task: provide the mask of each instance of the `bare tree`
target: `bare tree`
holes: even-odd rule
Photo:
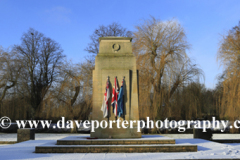
[[[25,72],[27,73],[26,80],[27,85],[27,89],[30,95],[31,105],[33,108],[32,118],[40,109],[40,105],[44,97],[51,86],[57,79],[59,72],[59,66],[61,66],[63,58],[66,57],[62,53],[63,51],[58,43],[51,39],[45,36],[41,33],[31,28],[30,28],[27,33],[24,33],[21,39],[22,41],[21,45],[15,45],[15,51],[18,52],[23,60]]]
[[[132,32],[127,30],[128,29],[124,28],[119,24],[115,22],[113,22],[113,23],[107,26],[101,25],[96,29],[95,29],[94,33],[90,36],[91,41],[92,42],[88,44],[88,47],[86,47],[85,51],[88,51],[89,53],[98,54],[99,50],[99,38],[102,37],[115,36],[126,37],[130,37],[132,36]]]
[[[70,62],[65,62],[62,67],[60,77],[58,83],[57,83],[51,88],[49,93],[47,97],[48,97],[48,101],[54,102],[56,107],[61,108],[59,107],[63,106],[68,109],[63,114],[62,112],[62,116],[65,115],[65,117],[71,118],[73,120],[80,119],[86,119],[91,109],[91,104],[92,86],[91,81],[92,77],[87,76],[92,74],[87,70],[92,70],[88,63],[86,62],[79,64],[73,64]],[[76,132],[76,127],[74,123],[74,129],[73,127],[72,132]],[[77,107],[80,112],[76,112]]]
[[[240,113],[240,59],[240,21],[239,24],[231,29],[228,33],[227,35],[223,35],[220,44],[220,46],[218,54],[218,59],[225,68],[224,75],[223,73],[222,80],[222,92],[220,107],[220,113],[222,118],[226,118],[232,120],[240,119],[239,115]]]
[[[239,70],[240,64],[240,42],[240,21],[239,24],[229,31],[227,35],[223,35],[220,44],[220,46],[218,54],[218,59],[225,68],[226,69],[225,73],[227,74],[236,71],[234,70]]]
[[[148,104],[153,114],[152,117],[153,118],[163,112],[165,116],[170,116],[171,112],[171,108],[169,106],[169,102],[172,96],[178,87],[184,84],[184,82],[193,80],[197,76],[201,74],[201,70],[195,66],[187,56],[186,51],[190,46],[186,39],[184,28],[176,20],[162,21],[158,20],[153,17],[152,16],[149,20],[145,20],[143,24],[136,26],[136,31],[132,34],[134,34],[133,41],[133,49],[134,53],[137,57],[137,61],[140,72],[140,86],[141,84],[140,93],[144,98],[139,100],[145,100],[149,101],[144,104]],[[143,94],[148,94],[148,96]],[[148,92],[146,89],[147,86]]]
[[[10,51],[5,51],[2,49],[0,49],[0,91],[1,89],[0,96],[0,104],[6,95],[7,91],[17,85],[18,80],[21,73],[22,65],[21,60],[16,52]]]

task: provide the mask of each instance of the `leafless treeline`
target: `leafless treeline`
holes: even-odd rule
[[[148,116],[152,119],[158,119],[173,118],[177,120],[182,119],[190,119],[203,118],[203,116],[216,116],[222,118],[233,120],[239,118],[240,108],[239,66],[240,62],[240,24],[229,31],[227,35],[223,37],[220,47],[218,58],[226,68],[224,74],[219,78],[219,82],[215,89],[206,89],[204,85],[200,83],[204,76],[203,72],[189,57],[187,53],[190,48],[184,29],[176,19],[166,21],[162,21],[152,17],[136,26],[135,32],[129,31],[117,23],[106,26],[99,26],[90,37],[91,41],[85,50],[94,55],[87,58],[84,63],[75,64],[66,61],[63,51],[58,43],[40,33],[34,29],[30,29],[22,35],[22,45],[16,45],[8,50],[0,48],[0,115],[6,115],[13,119],[28,119],[32,118],[51,119],[59,119],[59,117],[64,116],[70,119],[87,119],[91,110],[92,98],[92,71],[94,68],[94,57],[98,52],[98,37],[113,36],[133,37],[133,52],[137,59],[137,63],[139,71],[139,104],[140,118],[144,119]]]

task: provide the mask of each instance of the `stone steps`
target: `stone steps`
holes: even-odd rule
[[[36,146],[35,151],[35,153],[133,153],[152,152],[196,152],[197,150],[197,145],[178,145],[164,144],[156,145],[150,144],[152,145],[74,145],[76,146],[70,145],[65,145],[45,146]]]
[[[0,141],[0,144],[13,144],[17,143],[17,141]]]
[[[35,151],[37,153],[128,153],[159,152],[197,152],[197,145],[182,145],[176,144],[174,139],[156,135],[143,135],[142,138],[128,139],[89,139],[88,140],[89,136],[72,136],[66,137],[57,141],[56,145],[52,144],[51,145],[47,144],[39,146],[36,146]]]
[[[57,145],[132,145],[149,144],[175,144],[175,140],[174,139],[170,139],[154,140],[118,140],[120,139],[116,140],[112,139],[110,140],[106,140],[102,139],[104,140],[57,140]]]

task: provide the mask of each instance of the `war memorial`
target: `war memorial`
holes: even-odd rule
[[[101,113],[101,107],[102,103],[106,85],[106,79],[108,79],[110,86],[109,90],[112,91],[112,86],[114,86],[115,80],[121,82],[123,78],[124,86],[124,91],[123,115],[119,118],[127,120],[139,120],[138,105],[138,79],[135,56],[132,53],[132,49],[131,38],[105,37],[107,38],[99,38],[100,42],[99,53],[96,57],[95,64],[95,69],[93,72],[93,111],[92,115],[94,119],[100,121],[105,119]],[[106,138],[140,138],[142,134],[137,132],[136,127],[132,129],[114,129],[117,126],[113,126],[113,129],[105,129],[98,128],[96,131],[91,133],[91,137]],[[113,112],[113,109],[109,103],[108,114],[107,120],[115,120],[116,116]]]
[[[138,101],[138,73],[136,65],[136,59],[132,52],[131,38],[123,37],[104,37],[99,39],[100,43],[99,52],[95,59],[95,69],[93,72],[93,102],[92,119],[99,121],[108,121],[125,120],[130,121],[139,120]],[[90,136],[72,136],[57,140],[56,145],[47,145],[36,146],[35,152],[38,153],[106,153],[110,152],[114,153],[149,152],[197,152],[197,145],[180,145],[176,144],[174,139],[156,135],[141,135],[141,132],[137,132],[137,127],[134,123],[132,128],[117,128],[116,123],[112,123],[112,128],[103,128],[99,127],[95,129],[95,132],[91,132]],[[120,88],[122,103],[111,105],[112,95],[112,91],[117,92]]]

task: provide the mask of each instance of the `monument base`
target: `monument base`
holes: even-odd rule
[[[103,128],[98,128],[95,132],[91,132],[91,138],[96,138],[94,137],[103,139],[107,138],[114,139],[118,138],[116,139],[132,138],[141,138],[141,132],[137,132],[137,128],[127,129],[121,128],[119,129],[115,127],[111,129],[110,128],[102,129]]]

